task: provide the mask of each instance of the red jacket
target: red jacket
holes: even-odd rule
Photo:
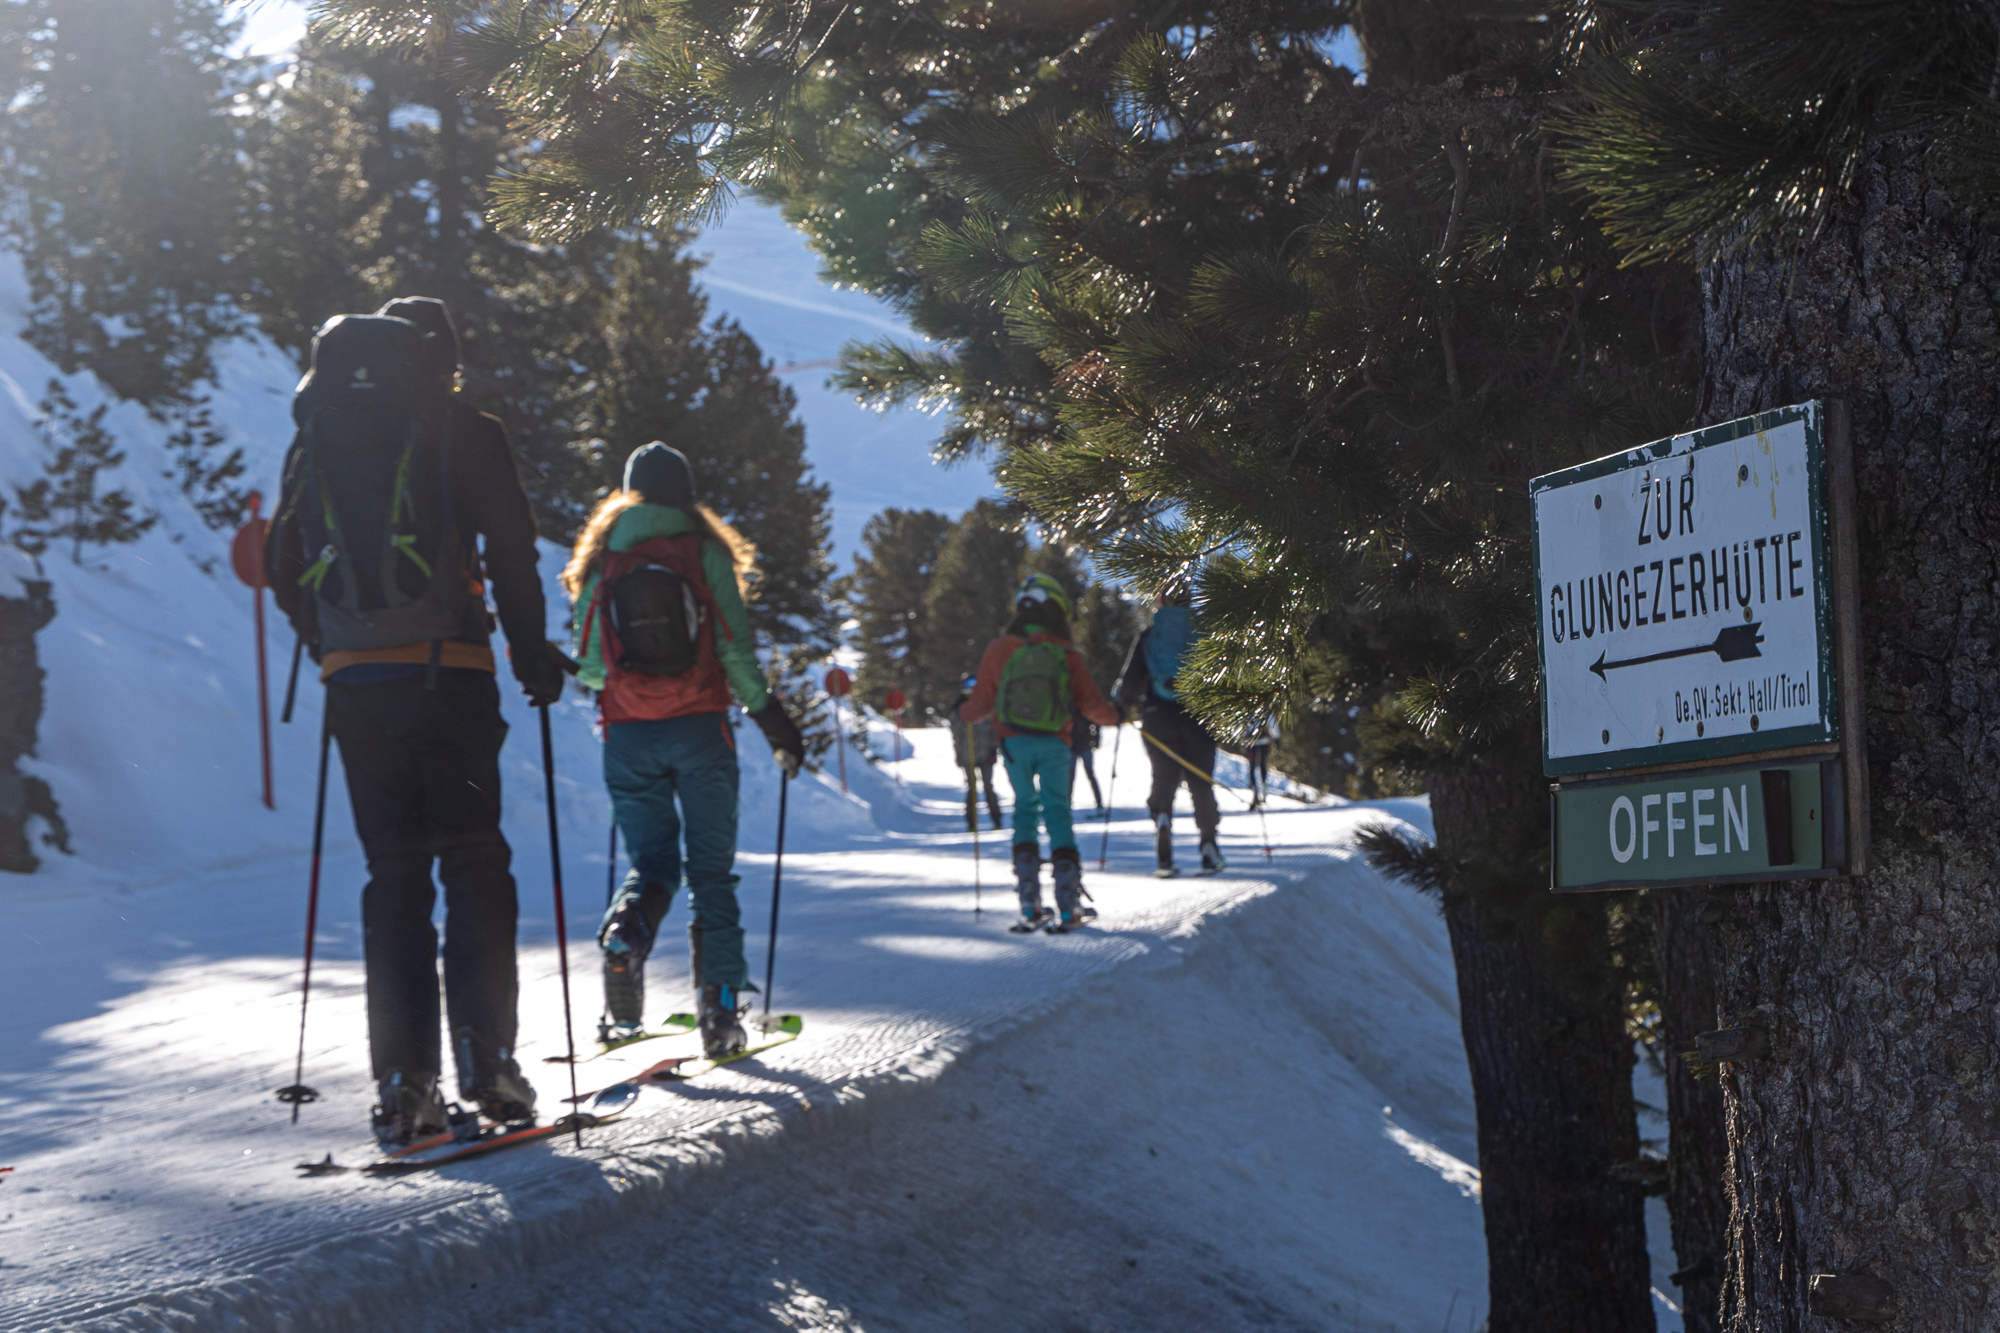
[[[605,724],[666,719],[694,714],[726,712],[732,700],[724,667],[715,651],[715,634],[721,618],[702,570],[699,533],[647,540],[627,551],[608,554],[587,615],[580,652],[586,650],[592,633],[600,634],[607,679],[598,703]],[[697,636],[697,662],[679,676],[655,676],[618,669],[616,662],[621,653],[606,607],[607,589],[628,567],[650,562],[671,568],[688,582],[704,610]]]
[[[1053,643],[1065,649],[1070,672],[1073,699],[1077,707],[1088,719],[1101,725],[1114,726],[1120,721],[1117,711],[1105,701],[1085,667],[1081,655],[1066,639],[1047,633],[1036,633],[1025,640],[1018,636],[1007,634],[993,640],[983,654],[974,690],[958,710],[961,720],[978,723],[994,715],[1001,672],[1015,652],[1026,643]],[[996,719],[995,726],[999,737],[1034,734],[1008,725]],[[1064,743],[1069,743],[1071,724],[1066,720],[1059,734]]]

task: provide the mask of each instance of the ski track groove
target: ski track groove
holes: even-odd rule
[[[594,1149],[600,1161],[629,1160],[646,1149],[675,1151],[667,1174],[708,1166],[717,1141],[760,1122],[784,1123],[824,1102],[830,1110],[849,1110],[883,1084],[930,1083],[963,1053],[1040,1017],[1065,999],[1068,992],[1152,951],[1146,943],[1174,939],[1211,917],[1257,899],[1310,870],[1294,869],[1291,873],[1253,878],[1218,877],[1190,883],[1214,887],[1155,908],[1121,915],[1113,927],[1060,937],[1003,937],[1001,942],[1048,953],[1025,969],[1065,984],[1024,987],[1035,999],[1020,1006],[994,1006],[956,1023],[939,1024],[920,1004],[872,1014],[865,1030],[840,1032],[808,1049],[817,1074],[787,1062],[769,1070],[762,1082],[782,1082],[782,1091],[728,1087],[754,1077],[746,1070],[676,1088],[680,1111],[664,1133],[648,1128],[663,1110],[655,1093],[651,1107],[605,1127],[578,1159],[563,1138],[543,1151],[576,1175]],[[486,1182],[434,1176],[422,1179],[422,1196],[402,1205],[368,1201],[358,1228],[345,1205],[327,1222],[298,1234],[209,1248],[193,1236],[129,1247],[118,1258],[146,1289],[45,1301],[0,1316],[0,1332],[27,1333],[151,1306],[164,1315],[180,1294],[224,1290],[260,1276],[277,1276],[288,1262],[330,1243],[388,1233],[487,1200],[506,1198],[503,1190]],[[798,861],[831,863],[798,867],[800,878],[844,867],[835,860],[807,855]],[[527,1175],[525,1159],[507,1153],[488,1168]],[[105,1115],[85,1124],[104,1127],[144,1116],[138,1110]],[[1135,889],[1153,882],[1144,877],[1101,873],[1093,883],[1128,881]],[[162,1288],[160,1274],[175,1269],[202,1275]],[[260,1076],[247,1075],[222,1086],[240,1088],[259,1084]],[[704,1113],[694,1107],[726,1098],[726,1103]],[[355,1180],[358,1188],[381,1188],[382,1182]],[[643,1163],[657,1171],[662,1161],[649,1155]],[[357,1148],[345,1160],[371,1153],[373,1148]],[[992,912],[996,929],[1008,916]]]

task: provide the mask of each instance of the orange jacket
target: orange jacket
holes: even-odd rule
[[[982,657],[975,687],[958,711],[961,720],[978,723],[994,715],[1001,672],[1015,652],[1027,643],[1053,643],[1065,649],[1070,672],[1073,699],[1078,709],[1091,721],[1109,726],[1118,724],[1119,714],[1102,696],[1085,667],[1080,653],[1065,639],[1048,633],[1036,633],[1025,640],[1013,634],[1002,635],[991,642]],[[1030,733],[995,719],[996,733],[1003,739],[1016,735],[1048,733]],[[1066,745],[1071,733],[1070,723],[1066,720],[1059,734]]]

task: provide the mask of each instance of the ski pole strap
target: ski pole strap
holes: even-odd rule
[[[1223,784],[1217,782],[1212,773],[1204,771],[1179,755],[1164,743],[1146,731],[1142,727],[1140,733],[1144,739],[1193,774],[1214,786],[1219,786],[1229,791],[1239,799],[1246,800],[1241,794]]]

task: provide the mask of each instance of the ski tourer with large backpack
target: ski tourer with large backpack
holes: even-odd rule
[[[320,652],[389,648],[430,641],[434,667],[444,641],[467,633],[469,618],[485,614],[455,523],[451,499],[451,416],[448,377],[441,372],[438,340],[407,320],[387,316],[343,315],[330,320],[315,337],[310,368],[296,391],[292,411],[300,433],[296,487],[285,503],[295,512],[307,567],[297,582],[311,593]]]

